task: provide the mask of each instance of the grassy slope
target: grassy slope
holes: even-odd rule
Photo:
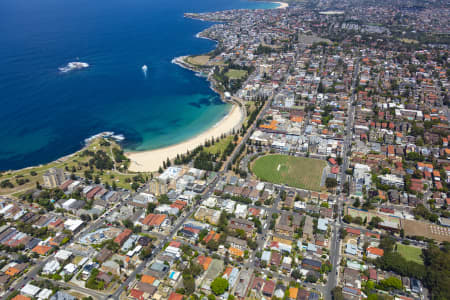
[[[86,149],[88,149],[95,152],[101,149],[110,155],[110,148],[113,147],[120,147],[111,141],[111,146],[109,147],[104,146],[100,146],[100,138],[89,145],[89,146],[64,159],[59,160],[46,164],[34,167],[3,173],[5,174],[0,175],[0,181],[8,179],[13,183],[15,187],[11,189],[0,189],[0,195],[11,194],[15,196],[22,191],[35,187],[37,181],[41,184],[43,183],[42,176],[48,169],[55,167],[65,169],[66,165],[71,170],[72,166],[76,168],[76,174],[82,176],[84,175],[84,171],[88,169],[83,164],[88,162],[91,157],[86,156],[82,157],[80,153]],[[133,173],[124,175],[112,170],[110,171],[104,171],[103,173],[95,169],[94,177],[98,175],[100,176],[103,183],[108,182],[110,185],[115,180],[118,187],[128,188],[132,187],[130,183],[125,182],[125,179],[133,177]],[[15,180],[18,176],[24,176],[20,178],[31,180],[29,182],[22,185],[18,185]],[[33,177],[30,173],[34,171],[38,174]],[[119,167],[120,163],[115,166]]]
[[[219,140],[219,142],[217,142],[209,147],[205,148],[205,151],[210,153],[213,154],[217,154],[218,152],[223,153],[226,148],[231,141],[232,141],[233,137],[234,136],[230,135],[224,138]]]
[[[274,154],[276,155],[267,155],[259,158],[253,163],[252,170],[259,179],[266,181],[301,188],[318,191],[323,190],[320,186],[321,178],[323,170],[326,165],[326,161],[315,159]]]
[[[211,56],[205,55],[199,55],[197,56],[193,56],[186,58],[186,61],[191,64],[200,66],[204,66],[208,64],[210,57]]]
[[[233,79],[240,79],[246,76],[247,75],[247,71],[246,70],[242,70],[230,69],[225,74],[228,78]]]
[[[417,247],[400,244],[397,244],[397,252],[398,252],[407,260],[419,263],[419,264],[423,264],[423,261],[420,255],[422,254],[422,250],[421,249]]]

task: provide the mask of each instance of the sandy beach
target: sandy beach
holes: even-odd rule
[[[279,4],[279,8],[278,6],[277,9],[283,9],[289,7],[289,4],[285,2],[281,2],[276,1],[272,3],[275,3]]]
[[[188,140],[175,145],[153,150],[137,152],[129,152],[125,154],[131,161],[129,169],[130,171],[141,172],[148,172],[157,171],[164,161],[175,158],[177,154],[181,154],[185,153],[189,150],[192,150],[198,146],[204,144],[205,141],[209,139],[219,137],[223,134],[230,134],[234,128],[240,127],[245,116],[243,110],[238,105],[234,105],[227,115],[213,127],[202,133]]]

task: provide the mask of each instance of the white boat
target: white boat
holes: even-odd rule
[[[143,65],[142,67],[142,71],[143,71],[145,77],[147,77],[147,73],[148,69],[147,65]]]
[[[87,68],[89,67],[89,64],[84,62],[69,62],[66,66],[58,68],[59,70],[60,71],[64,73],[74,70],[77,70]]]

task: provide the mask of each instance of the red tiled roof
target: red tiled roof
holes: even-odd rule
[[[209,268],[210,262],[211,264],[212,258],[210,257],[206,257],[202,255],[197,258],[197,262],[201,265],[202,265],[205,271]]]
[[[263,289],[263,293],[267,294],[272,295],[275,289],[275,283],[272,281],[267,281],[264,286]]]
[[[12,300],[30,300],[32,299],[23,295],[19,295],[21,294],[18,295],[11,299]]]
[[[44,255],[48,253],[52,248],[53,247],[43,245],[39,245],[35,247],[32,250],[32,252],[34,252],[40,255]]]
[[[168,300],[181,300],[183,299],[183,295],[173,292],[169,297]]]
[[[149,214],[140,222],[143,224],[150,226],[160,226],[167,216],[164,214]]]
[[[366,232],[366,236],[371,237],[378,239],[380,239],[380,234],[371,232]]]
[[[355,235],[360,235],[360,230],[352,228],[348,228],[348,226],[346,229],[347,233]]]
[[[122,245],[129,237],[132,233],[133,232],[129,229],[126,229],[118,235],[114,240],[114,242],[120,245]]]
[[[144,298],[143,296],[144,292],[136,289],[132,289],[129,295],[131,297],[139,300],[143,300]]]
[[[179,248],[181,246],[181,242],[177,241],[171,241],[169,244],[169,246],[176,247],[174,248]]]
[[[379,248],[373,247],[369,247],[368,249],[367,247],[367,252],[378,256],[383,256],[384,254],[384,250]]]

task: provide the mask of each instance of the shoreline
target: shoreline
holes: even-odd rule
[[[223,135],[228,135],[241,128],[246,116],[245,110],[239,100],[233,100],[231,96],[230,100],[225,99],[224,94],[216,89],[215,82],[208,74],[207,79],[210,84],[210,88],[219,95],[222,101],[226,103],[231,103],[232,107],[228,114],[213,126],[193,137],[179,143],[166,147],[149,150],[125,152],[125,156],[130,160],[130,164],[128,170],[134,172],[153,172],[159,169],[167,159],[172,160],[178,155],[181,155],[193,150],[212,138],[217,138]],[[186,59],[189,55],[174,58],[171,62],[181,67],[192,71],[197,75],[203,73],[198,67],[187,62]],[[195,35],[196,37],[210,40],[216,43],[216,47],[220,42],[202,35],[202,31]],[[285,2],[271,2],[279,5],[276,9],[283,9],[290,5]]]
[[[125,152],[126,157],[131,160],[128,170],[134,172],[150,172],[157,171],[167,159],[173,160],[178,155],[184,154],[205,143],[205,141],[217,138],[223,135],[227,135],[232,134],[233,130],[237,131],[242,125],[246,115],[241,105],[232,100],[226,100],[223,94],[216,89],[213,80],[208,77],[207,79],[210,83],[210,87],[214,92],[218,94],[223,102],[232,104],[230,111],[217,123],[198,134],[186,140],[173,145],[168,146],[151,150],[138,151],[134,152]],[[188,56],[181,56],[173,59],[172,62],[180,67],[193,71],[196,74],[200,74],[200,71],[194,66],[185,61]],[[200,36],[198,32],[197,38],[205,38]]]
[[[283,9],[289,7],[289,4],[285,2],[277,1],[272,1],[272,3],[275,3],[279,5],[276,9]]]
[[[235,129],[239,128],[241,125],[245,116],[239,105],[233,104],[232,108],[229,113],[212,127],[189,139],[180,143],[162,148],[151,150],[132,152],[126,152],[125,154],[130,160],[129,171],[138,172],[150,172],[157,171],[167,159],[174,159],[178,154],[180,155],[192,150],[199,146],[204,144],[205,141],[219,137],[223,134],[228,135]]]
[[[125,154],[131,161],[129,171],[144,172],[148,172],[150,168],[156,171],[168,157],[171,159],[175,158],[177,154],[184,154],[202,144],[209,139],[219,137],[224,134],[228,136],[233,130],[238,130],[242,125],[246,117],[246,112],[239,99],[234,99],[226,100],[222,92],[218,91],[214,84],[214,80],[208,77],[207,80],[209,81],[211,89],[218,94],[223,102],[232,104],[232,107],[226,116],[209,128],[195,136],[177,144],[157,149],[132,152],[125,152]],[[82,151],[90,144],[85,142],[80,149],[62,156],[51,161],[30,166],[23,167],[18,169],[10,169],[0,170],[4,173],[15,172],[44,166],[47,164],[62,162]],[[194,65],[191,65],[183,60],[190,55],[175,57],[171,62],[183,68],[193,71],[197,75],[205,77]],[[150,163],[144,156],[148,156],[159,155],[160,150],[166,152],[161,159],[157,158],[155,159],[161,162],[155,167],[155,163]],[[289,7],[289,3],[278,1],[262,1],[266,2],[275,3],[280,6],[272,9],[281,9]],[[196,38],[206,39],[215,42],[217,47],[219,41],[201,35],[202,32],[197,32]],[[171,153],[176,150],[185,149],[175,153]]]

